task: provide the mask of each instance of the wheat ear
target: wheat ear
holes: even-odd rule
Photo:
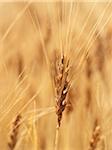
[[[8,146],[10,150],[14,150],[15,147],[17,142],[17,139],[19,131],[20,123],[19,123],[21,119],[21,115],[17,115],[15,121],[13,123],[12,132],[11,130],[10,138],[10,142],[8,142]]]
[[[57,122],[56,132],[55,143],[55,150],[57,149],[58,145],[59,130],[60,124],[61,126],[62,115],[64,110],[65,110],[67,103],[66,96],[67,98],[68,91],[70,86],[69,85],[68,79],[69,65],[69,61],[66,60],[64,55],[60,58],[62,59],[58,59],[56,60],[55,71],[55,79],[54,77],[55,82],[55,86],[56,100],[56,106]]]

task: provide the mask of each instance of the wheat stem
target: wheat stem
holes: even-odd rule
[[[57,126],[56,131],[55,139],[55,143],[54,150],[58,150],[58,145],[59,133],[59,126]]]

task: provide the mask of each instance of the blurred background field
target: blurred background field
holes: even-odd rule
[[[41,2],[10,2],[8,3],[0,2],[0,150],[4,150],[11,149],[8,144],[11,139],[10,139],[12,123],[19,113],[21,116],[21,120],[15,150],[54,150],[54,145],[56,130],[55,98],[54,93],[55,88],[53,84],[53,78],[51,74],[53,71],[52,67],[55,62],[56,55],[63,49],[66,57],[70,57],[71,63],[71,72],[70,77],[72,85],[68,94],[68,98],[69,104],[63,114],[61,126],[59,132],[58,150],[88,150],[95,122],[98,122],[101,129],[101,139],[97,146],[96,150],[112,150],[112,103],[112,1],[105,2],[94,1],[96,2],[63,1],[51,2],[47,1]],[[84,52],[88,52],[88,57],[84,57],[85,59],[81,61]]]

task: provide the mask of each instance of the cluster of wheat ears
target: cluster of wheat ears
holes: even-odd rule
[[[0,150],[112,150],[112,78],[112,24],[112,4],[111,0],[95,0],[91,1],[69,0],[47,1],[49,0],[39,1],[30,1],[0,1]]]

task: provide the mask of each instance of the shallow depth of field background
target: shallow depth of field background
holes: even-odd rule
[[[112,150],[112,71],[112,2],[80,2],[76,1],[72,3],[70,2],[43,2],[37,2],[29,4],[25,2],[15,2],[6,3],[0,2],[0,150],[7,150],[10,139],[10,134],[13,120],[20,113],[22,117],[17,141],[16,150],[53,150],[54,146],[56,127],[55,101],[54,92],[53,77],[50,75],[53,70],[52,67],[55,62],[55,56],[61,49],[61,45],[67,57],[69,56],[72,63],[71,80],[72,85],[68,95],[69,105],[64,112],[59,133],[59,137],[58,150],[87,150],[92,134],[94,123],[97,119],[101,127],[102,133],[102,139],[98,146],[97,150]],[[89,51],[88,57],[81,61],[82,55],[84,51]]]

